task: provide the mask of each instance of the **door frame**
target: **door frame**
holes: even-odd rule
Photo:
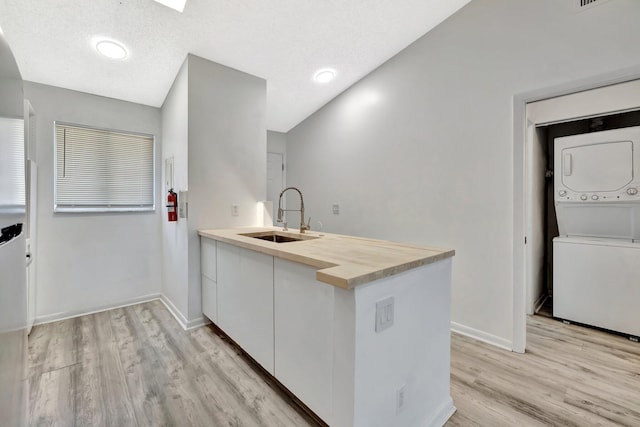
[[[25,203],[26,235],[28,243],[27,252],[28,261],[27,270],[27,334],[30,334],[36,318],[37,309],[36,305],[37,297],[37,262],[36,258],[37,248],[37,201],[38,169],[36,152],[37,143],[35,133],[32,133],[35,122],[35,112],[33,107],[29,100],[25,98],[24,103],[24,112],[23,121],[24,125],[25,163]]]
[[[528,286],[526,276],[528,260],[526,256],[526,230],[529,219],[528,208],[531,202],[530,197],[527,193],[527,171],[531,169],[530,160],[526,155],[527,133],[527,127],[537,125],[527,117],[526,107],[529,103],[604,87],[612,85],[640,79],[640,66],[638,66],[561,84],[514,95],[513,100],[513,294],[513,326],[512,351],[524,354],[526,346],[526,301]]]
[[[267,159],[269,154],[281,156],[282,171],[282,175],[281,192],[286,186],[286,168],[285,163],[286,165],[285,153],[276,151],[267,151]],[[279,200],[273,200],[272,215],[276,212],[278,206],[276,204]],[[273,221],[273,225],[275,225],[276,217],[275,215],[272,219]],[[283,197],[286,207],[286,195],[283,195]],[[271,196],[267,194],[266,200]],[[286,219],[286,212],[285,217]]]

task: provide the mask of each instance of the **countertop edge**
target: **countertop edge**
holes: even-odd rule
[[[246,228],[198,230],[198,236],[211,239],[286,260],[306,265],[317,269],[316,274],[316,280],[344,289],[350,289],[407,271],[416,268],[443,260],[455,256],[455,250],[408,244],[401,244],[396,242],[350,236],[337,235],[325,233],[332,238],[339,238],[359,240],[365,242],[370,242],[377,245],[388,243],[390,246],[397,245],[414,248],[418,250],[428,250],[436,253],[414,259],[394,265],[382,267],[374,271],[347,277],[340,275],[332,274],[332,270],[341,270],[347,263],[343,264],[293,253],[284,247],[267,247],[264,243],[244,240],[245,236],[237,236],[241,233],[257,229],[270,230],[266,227],[256,227],[252,228]],[[304,244],[304,242],[293,242],[289,245]]]
[[[199,230],[198,234],[203,237],[219,241],[254,251],[288,260],[293,262],[297,262],[309,266],[319,269],[325,269],[337,266],[337,264],[303,256],[297,254],[293,254],[287,251],[282,251],[275,248],[271,248],[234,238],[229,238],[225,236],[211,234],[208,230]]]
[[[316,280],[338,287],[345,289],[352,289],[358,286],[366,284],[411,270],[417,268],[437,262],[455,256],[455,250],[450,250],[445,252],[425,258],[419,259],[390,267],[380,269],[374,272],[361,275],[348,279],[329,274],[332,267],[324,269],[317,270],[316,275]]]

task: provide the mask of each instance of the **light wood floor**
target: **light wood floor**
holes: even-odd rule
[[[316,425],[258,373],[208,326],[184,333],[160,302],[152,302],[35,327],[29,339],[31,425],[80,426],[301,426]],[[528,320],[528,352],[524,355],[515,354],[454,334],[452,338],[452,396],[458,410],[446,426],[533,426],[542,425],[573,426],[640,426],[640,345],[620,337],[536,316]]]
[[[30,395],[30,425],[47,426],[293,426],[313,425],[238,355],[230,345],[222,340],[207,326],[185,333],[160,302],[156,301],[34,327],[29,339]]]
[[[528,319],[526,354],[519,354],[503,351],[492,346],[455,334],[452,340],[452,354],[451,383],[453,400],[458,410],[446,426],[580,426],[640,426],[640,345],[622,337],[575,325],[566,325],[549,317],[533,316]]]

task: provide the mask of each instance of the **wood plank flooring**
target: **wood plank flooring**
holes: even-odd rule
[[[209,327],[184,332],[159,301],[147,303],[34,327],[29,342],[30,386],[30,426],[299,426],[316,425],[270,382]],[[458,410],[446,426],[640,426],[640,345],[620,337],[534,315],[528,322],[528,352],[522,356],[455,334],[452,338],[452,397]]]
[[[508,352],[454,333],[452,341],[452,356],[451,383],[453,400],[458,410],[446,426],[580,426],[640,426],[640,345],[623,337],[575,325],[566,325],[549,317],[533,316],[528,319],[527,348],[525,355]]]
[[[313,425],[311,421],[247,363],[234,349],[206,327],[184,332],[160,302],[156,301],[34,327],[29,339],[30,391],[30,425],[39,426],[296,426]]]

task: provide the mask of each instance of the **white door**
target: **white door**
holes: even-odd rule
[[[36,124],[34,111],[28,100],[25,100],[24,109],[24,126],[26,162],[25,179],[26,177],[26,228],[25,232],[26,236],[27,256],[27,333],[30,333],[36,317],[36,264],[34,256],[36,252],[37,240],[37,180],[36,145]]]
[[[276,223],[279,194],[284,188],[284,169],[283,154],[268,152],[267,155],[267,199],[273,202],[273,210],[272,215],[274,226]]]

